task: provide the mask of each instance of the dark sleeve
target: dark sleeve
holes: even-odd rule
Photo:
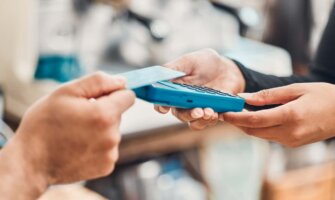
[[[282,86],[294,83],[309,82],[322,82],[335,83],[335,5],[334,5],[330,15],[329,20],[320,42],[316,55],[315,59],[311,65],[311,69],[309,74],[304,76],[300,76],[294,75],[286,77],[280,77],[269,75],[263,74],[249,69],[239,62],[235,61],[242,73],[246,81],[246,92],[253,92],[265,89]]]

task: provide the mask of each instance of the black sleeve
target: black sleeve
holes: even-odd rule
[[[311,65],[311,69],[309,74],[305,76],[300,76],[294,75],[287,77],[279,77],[260,73],[247,68],[240,63],[235,61],[242,73],[246,81],[246,87],[245,92],[253,92],[265,89],[282,86],[294,83],[305,82],[322,82],[335,83],[335,5],[334,5],[330,15],[328,23],[321,39],[315,59]]]

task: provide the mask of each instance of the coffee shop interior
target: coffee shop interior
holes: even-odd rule
[[[309,64],[313,57],[333,4],[333,0],[117,0],[11,0],[0,3],[0,116],[8,126],[0,141],[3,145],[16,130],[25,111],[38,99],[54,90],[60,85],[84,75],[99,71],[115,74],[150,66],[163,64],[187,53],[206,48],[214,49],[220,54],[238,60],[253,70],[279,76],[308,73]],[[156,112],[151,103],[137,99],[134,106],[123,115],[121,126],[122,140],[119,147],[120,156],[113,173],[105,177],[78,183],[52,186],[40,199],[45,200],[61,199],[66,200],[82,199],[93,200],[205,200],[209,199],[228,200],[322,200],[335,199],[335,141],[331,139],[295,148],[288,148],[276,143],[252,137],[228,123],[224,122],[200,131],[194,131],[170,114],[162,115]],[[13,129],[12,133],[8,133],[8,129]]]

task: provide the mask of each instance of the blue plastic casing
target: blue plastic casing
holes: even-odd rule
[[[134,90],[138,98],[140,98],[147,101],[158,105],[174,107],[187,109],[196,108],[211,108],[217,112],[238,112],[243,110],[245,102],[243,98],[224,93],[210,89],[209,90],[203,87],[195,87],[184,85],[178,84],[168,81],[161,81],[156,83],[143,87],[135,89]]]

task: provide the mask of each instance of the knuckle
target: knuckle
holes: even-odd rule
[[[73,88],[69,85],[66,84],[58,88],[49,95],[53,98],[56,98],[60,96],[62,96],[66,94],[71,94],[73,90]]]
[[[298,129],[299,130],[293,131],[290,135],[289,140],[286,145],[289,147],[294,148],[294,147],[298,147],[302,145],[303,133],[303,131],[302,131]]]
[[[114,147],[120,144],[121,140],[121,136],[118,132],[114,132],[111,134],[110,141],[112,145],[112,147]]]
[[[116,147],[120,144],[121,140],[121,134],[120,136],[119,132],[114,132],[112,133],[108,132],[108,136],[107,139],[104,140],[102,145],[104,148],[102,149],[109,150],[110,150]]]
[[[126,91],[126,95],[127,97],[126,98],[130,100],[130,104],[133,105],[135,102],[136,96],[134,92],[130,90],[126,90],[125,93]]]
[[[294,122],[298,123],[302,121],[304,121],[305,117],[304,115],[306,115],[302,112],[299,112],[293,109],[292,108],[290,112],[289,112],[292,117],[294,120]]]
[[[103,85],[106,79],[107,79],[107,75],[103,72],[99,71],[100,72],[95,72],[92,76],[92,78],[96,84]]]
[[[119,157],[119,152],[117,148],[113,148],[115,149],[109,151],[106,153],[103,161],[104,165],[102,171],[102,175],[105,176],[106,176],[113,172],[115,168],[115,165]]]
[[[295,109],[291,107],[287,106],[288,107],[284,107],[283,112],[283,116],[284,122],[298,122],[304,119],[303,113],[299,112]]]
[[[257,98],[258,96],[259,100],[264,102],[265,104],[265,102],[271,95],[271,91],[268,89],[264,89],[266,90],[262,90],[257,93]]]
[[[107,127],[114,121],[116,120],[114,119],[112,114],[111,117],[104,109],[99,107],[98,110],[97,108],[93,115],[93,119],[94,123],[95,123],[101,127]]]
[[[252,125],[261,123],[262,119],[255,115],[252,115],[248,116],[248,117],[246,121],[247,123]]]

